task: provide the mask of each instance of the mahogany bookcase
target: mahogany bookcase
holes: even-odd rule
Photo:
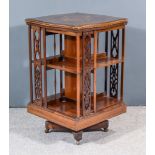
[[[124,62],[125,52],[125,27],[127,23],[127,19],[101,15],[78,13],[70,13],[68,14],[63,14],[47,16],[29,19],[25,19],[28,26],[29,42],[29,59],[30,81],[30,102],[27,108],[28,112],[38,116],[47,120],[45,123],[45,132],[47,133],[53,131],[67,131],[72,132],[77,143],[82,139],[82,131],[108,131],[108,119],[109,119],[122,113],[126,112],[126,106],[123,100]],[[53,53],[51,49],[50,56],[46,56],[47,52],[46,48],[47,44],[47,38],[50,34],[53,38],[51,42],[53,49]],[[97,71],[99,68],[104,70],[104,74],[98,75],[103,78],[102,82],[98,83]],[[49,78],[53,78],[53,83],[48,83],[47,72],[53,72],[54,76]],[[97,84],[104,87],[102,92],[97,91]],[[52,94],[50,96],[49,94],[52,84],[54,89]],[[105,47],[103,51],[99,51],[99,46]],[[99,35],[103,35],[102,40],[100,39]]]

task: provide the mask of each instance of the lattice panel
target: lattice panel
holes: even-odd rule
[[[110,96],[113,97],[117,97],[118,95],[118,64],[114,64],[116,65],[111,65],[110,70]]]
[[[34,103],[35,103],[40,106],[42,106],[42,72],[41,57],[41,29],[38,27],[32,27],[33,31],[33,41],[34,57],[34,84],[35,98]]]
[[[82,76],[83,86],[82,85],[83,89],[83,98],[82,96],[83,102],[83,114],[84,116],[89,114],[91,110],[91,35],[88,31],[87,33],[83,33],[83,62],[82,66],[83,72]]]
[[[119,67],[118,69],[118,64],[113,64],[115,65],[111,65],[110,68],[110,96],[113,97],[117,97],[118,95],[118,71]],[[117,31],[111,31],[111,51],[110,56],[113,58],[119,58],[119,30],[115,30]]]

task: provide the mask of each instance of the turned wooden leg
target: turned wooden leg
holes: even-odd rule
[[[73,132],[74,139],[76,140],[76,144],[79,145],[80,140],[82,140],[82,131],[77,131],[79,132]]]

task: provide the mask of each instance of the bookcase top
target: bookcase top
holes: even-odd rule
[[[75,30],[75,31],[80,30],[84,30],[100,28],[105,28],[111,26],[127,25],[127,19],[125,18],[116,17],[110,16],[93,14],[79,13],[69,13],[67,14],[62,14],[52,15],[28,19],[26,19],[26,23],[29,25],[34,25],[32,24],[39,25],[42,27],[50,27],[66,29]]]

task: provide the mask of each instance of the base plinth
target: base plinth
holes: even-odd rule
[[[85,132],[100,131],[102,131],[107,132],[108,130],[109,122],[110,121],[106,120],[102,122],[97,124],[84,129],[79,131],[74,131],[70,129],[64,127],[56,124],[52,122],[48,121],[45,122],[45,133],[56,132],[69,132],[73,133],[74,139],[76,140],[76,144],[79,144],[79,141],[82,140],[82,133]]]

